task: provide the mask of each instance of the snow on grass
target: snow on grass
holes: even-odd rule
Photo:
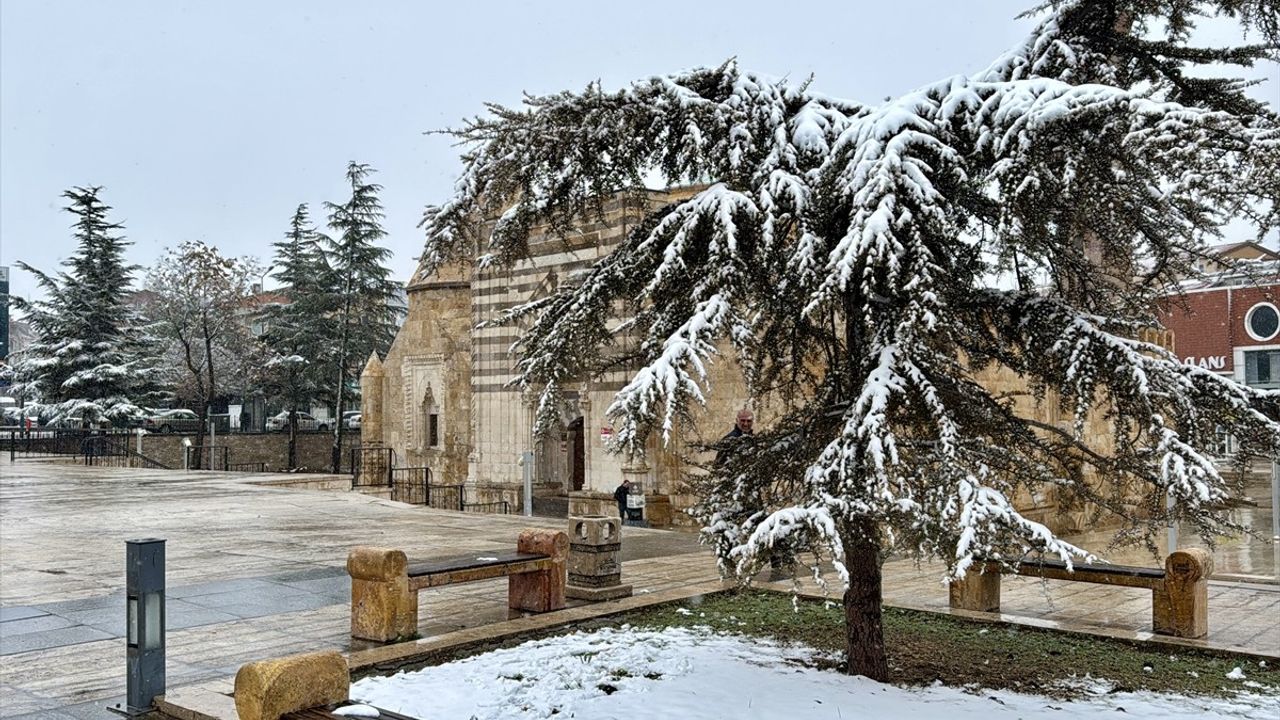
[[[422,719],[474,717],[478,719],[570,717],[587,718],[780,718],[815,720],[833,718],[910,718],[922,720],[992,720],[1029,717],[1084,718],[1123,710],[1125,718],[1242,718],[1275,717],[1280,711],[1280,698],[1243,694],[1229,700],[1146,693],[1101,692],[1084,700],[1067,702],[1040,696],[1001,691],[963,690],[941,686],[907,689],[811,667],[818,651],[802,646],[785,646],[767,639],[714,634],[705,628],[646,631],[623,627],[536,640],[423,670],[362,679],[352,686],[352,699]]]

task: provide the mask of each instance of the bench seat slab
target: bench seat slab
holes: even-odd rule
[[[546,556],[522,554],[520,559],[510,560],[503,562],[490,562],[465,566],[449,566],[442,563],[432,563],[433,568],[426,572],[414,572],[419,566],[410,566],[409,571],[409,587],[415,591],[427,588],[541,571],[551,569],[554,564],[552,559]]]

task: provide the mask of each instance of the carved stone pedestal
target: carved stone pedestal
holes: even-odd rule
[[[591,601],[599,601],[629,597],[632,593],[632,585],[622,585],[620,580],[621,570],[620,554],[621,540],[621,527],[619,518],[603,516],[570,517],[569,522],[570,549],[569,553],[567,597]]]

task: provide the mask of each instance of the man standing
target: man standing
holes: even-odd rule
[[[734,428],[721,439],[721,448],[716,455],[716,465],[723,465],[732,449],[730,440],[753,434],[754,417],[751,410],[744,408],[738,412]]]
[[[615,489],[614,496],[618,506],[619,514],[622,523],[625,524],[627,517],[627,505],[631,482],[628,480],[624,479],[620,486]]]

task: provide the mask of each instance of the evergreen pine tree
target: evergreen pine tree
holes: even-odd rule
[[[47,297],[30,302],[13,297],[14,304],[25,313],[36,337],[15,362],[15,392],[34,400],[33,409],[49,422],[71,422],[86,426],[106,422],[119,423],[143,413],[146,407],[161,397],[155,378],[150,340],[145,326],[128,301],[134,266],[125,263],[124,250],[129,244],[119,232],[124,227],[107,219],[111,208],[99,200],[100,187],[75,187],[62,195],[71,202],[65,209],[76,217],[73,227],[78,249],[62,264],[67,270],[52,276],[23,263],[17,264],[34,275]]]
[[[518,381],[539,408],[559,408],[562,388],[612,367],[625,350],[635,374],[609,407],[621,450],[642,452],[651,432],[667,438],[708,390],[706,366],[728,354],[752,392],[782,399],[781,418],[736,444],[702,482],[703,502],[697,510],[725,571],[748,577],[773,550],[806,547],[833,559],[843,584],[849,672],[884,680],[887,673],[880,613],[880,563],[887,554],[943,557],[958,578],[980,557],[1015,559],[1036,551],[1072,561],[1089,555],[1018,512],[1010,499],[1046,485],[1114,513],[1124,541],[1149,543],[1170,522],[1187,524],[1207,539],[1238,529],[1225,512],[1229,486],[1208,451],[1221,428],[1238,438],[1242,456],[1272,455],[1280,445],[1279,396],[1188,365],[1149,338],[1155,298],[1195,271],[1193,264],[1229,218],[1246,217],[1264,231],[1280,221],[1280,123],[1274,109],[1247,98],[1243,84],[1212,67],[1276,58],[1280,5],[1276,0],[1078,0],[1051,3],[1032,34],[980,74],[953,76],[874,106],[810,91],[811,81],[777,80],[739,70],[734,63],[639,82],[613,93],[598,87],[528,99],[520,110],[496,106],[452,133],[468,147],[456,195],[424,215],[426,268],[478,255],[478,267],[526,258],[533,227],[564,233],[602,216],[604,200],[636,189],[655,168],[671,183],[699,184],[688,198],[654,211],[582,279],[497,319],[530,324],[518,344]],[[1188,32],[1198,17],[1228,15],[1262,34],[1265,44],[1217,49],[1188,47]],[[1072,424],[1046,424],[979,381],[991,368],[1019,378],[1044,403],[1056,403]],[[1102,443],[1082,432],[1095,413],[1105,415],[1114,433]],[[611,316],[630,314],[624,350]]]
[[[341,418],[362,364],[372,353],[385,354],[395,336],[398,316],[404,311],[398,303],[399,284],[390,279],[391,272],[384,264],[391,256],[390,250],[377,244],[386,234],[381,224],[384,217],[378,194],[382,187],[368,180],[374,170],[367,165],[351,161],[346,176],[351,188],[351,196],[343,204],[325,203],[333,236],[329,244],[328,259],[333,272],[335,296],[333,306],[338,325],[334,369],[333,401],[336,408],[332,461],[335,473],[339,470],[342,450]]]
[[[312,227],[306,203],[297,208],[283,240],[275,243],[274,276],[283,286],[289,301],[286,305],[273,306],[266,311],[267,330],[263,338],[272,355],[267,363],[268,383],[272,398],[281,402],[289,415],[288,465],[291,469],[297,466],[297,414],[300,409],[307,409],[324,394],[327,378],[322,373],[333,364],[335,319],[332,271],[329,266],[321,243],[325,238]]]

